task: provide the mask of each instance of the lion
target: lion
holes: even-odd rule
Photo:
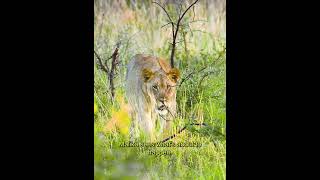
[[[129,106],[129,112],[131,117],[130,134],[130,142],[139,137],[140,130],[145,133],[147,139],[152,140],[155,136],[156,121],[158,121],[160,129],[158,133],[162,134],[164,130],[168,130],[171,126],[171,121],[173,120],[176,113],[176,84],[180,77],[180,71],[176,68],[171,68],[167,62],[164,59],[152,56],[140,54],[136,54],[127,65],[126,84],[126,94]]]

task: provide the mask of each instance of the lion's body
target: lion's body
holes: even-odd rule
[[[147,135],[149,137],[154,137],[156,120],[160,121],[159,122],[161,132],[164,127],[168,125],[170,120],[172,120],[176,112],[176,91],[175,86],[179,73],[175,68],[171,69],[167,62],[164,60],[156,57],[139,54],[132,58],[127,67],[126,88],[126,94],[130,109],[131,122],[130,133],[131,140],[137,137],[139,130],[143,130]],[[159,102],[163,102],[163,104],[159,109]]]

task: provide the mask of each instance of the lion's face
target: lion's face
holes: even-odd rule
[[[154,98],[156,103],[155,110],[161,115],[166,115],[168,112],[168,107],[171,102],[175,101],[176,91],[176,84],[180,76],[180,73],[178,69],[174,68],[172,68],[168,73],[162,72],[164,71],[152,72],[152,71],[148,69],[144,69],[143,72],[144,83],[145,83],[147,90],[151,95],[151,98]]]

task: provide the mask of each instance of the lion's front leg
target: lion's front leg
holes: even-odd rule
[[[165,120],[165,129],[164,127],[165,132],[167,135],[172,133],[172,129],[173,121],[175,120],[176,112],[176,102],[174,101],[169,104],[172,104],[168,107],[167,111],[168,109],[169,114],[168,114],[166,119]]]
[[[147,115],[143,115],[142,117],[143,117],[141,121],[142,126],[142,130],[143,130],[146,136],[146,140],[148,141],[152,141],[154,138],[154,130],[155,122],[152,121],[151,117]]]
[[[162,133],[164,138],[166,138],[166,137],[171,135],[172,131],[173,130],[171,130],[174,118],[175,110],[170,110],[172,111],[168,111],[171,113],[167,115],[166,118],[162,118],[163,126],[164,126],[163,129],[163,133]]]
[[[137,115],[135,113],[131,113],[131,122],[129,136],[130,134],[130,141],[132,142],[136,139],[137,139],[139,135],[138,128],[138,122]]]
[[[173,122],[171,121],[173,120],[169,120],[165,121],[165,131],[169,131],[171,128]]]
[[[163,124],[164,127],[162,131],[161,137],[163,138],[161,139],[166,138],[171,135],[171,131],[172,121],[170,120],[163,120],[164,124],[163,122],[164,126]]]
[[[161,116],[160,115],[157,119],[159,124],[159,133],[160,135],[164,133],[164,132],[167,128],[167,127],[166,123],[167,124],[166,120],[167,122],[167,117]]]

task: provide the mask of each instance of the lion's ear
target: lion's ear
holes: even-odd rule
[[[143,69],[142,74],[143,77],[145,82],[146,82],[152,78],[154,74],[151,70],[147,69]]]
[[[172,68],[167,75],[168,75],[169,78],[176,83],[180,77],[180,71],[176,68]]]

